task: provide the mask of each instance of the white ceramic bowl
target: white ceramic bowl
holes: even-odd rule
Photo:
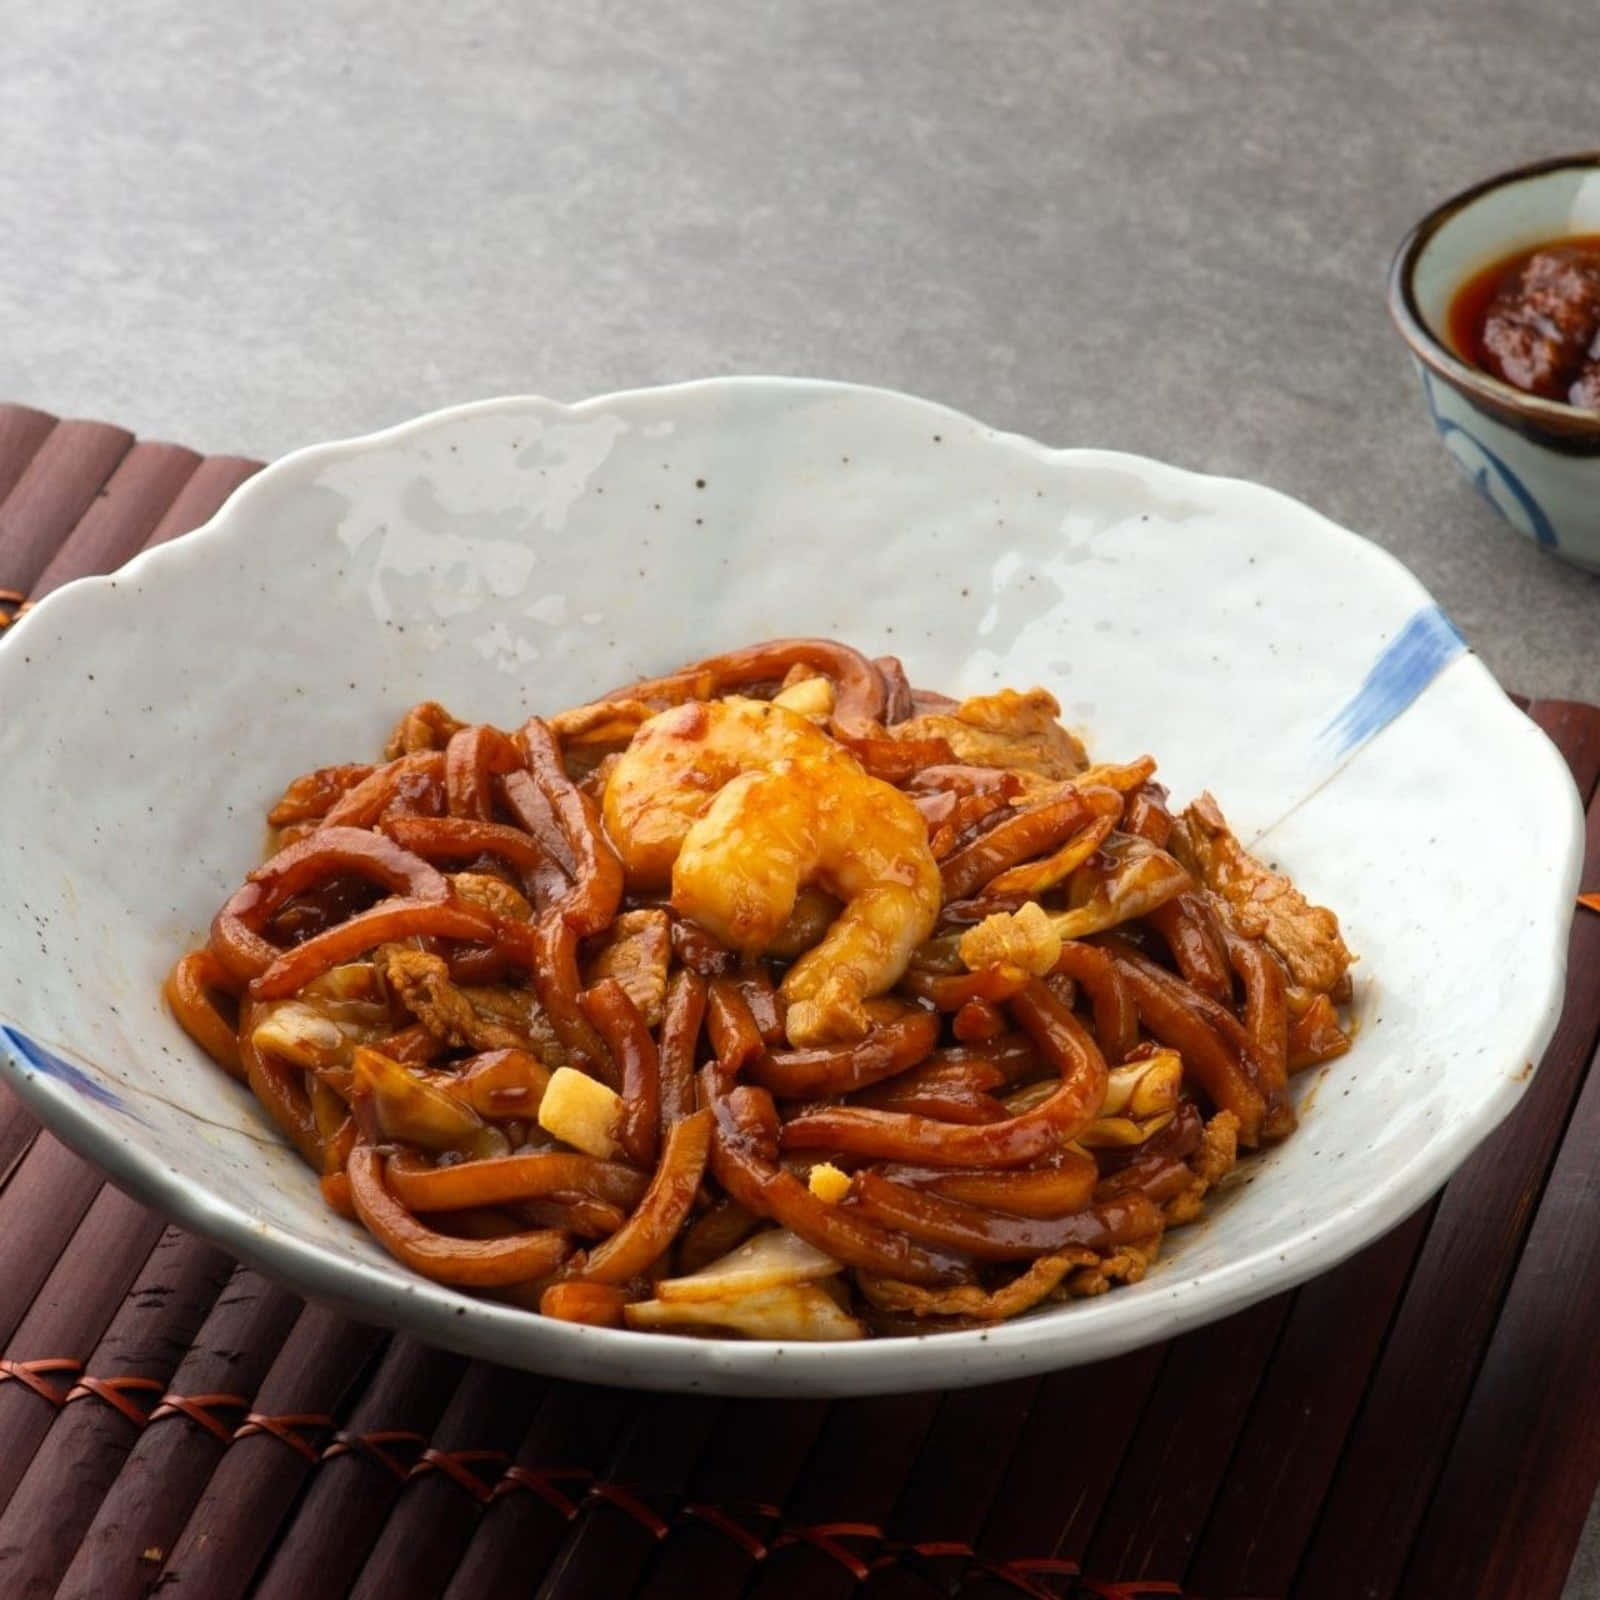
[[[1600,414],[1526,394],[1465,361],[1450,337],[1449,308],[1458,290],[1479,271],[1522,250],[1570,235],[1600,234],[1600,153],[1593,152],[1536,163],[1496,176],[1444,202],[1419,223],[1399,246],[1390,272],[1389,307],[1397,327],[1410,348],[1432,424],[1449,453],[1482,494],[1514,529],[1565,560],[1600,573]]]
[[[539,398],[489,401],[287,457],[244,486],[206,529],[46,599],[0,645],[0,759],[8,798],[0,818],[0,1068],[51,1128],[139,1196],[306,1294],[463,1351],[574,1378],[729,1393],[846,1394],[975,1383],[1101,1358],[1220,1316],[1332,1266],[1420,1204],[1514,1104],[1556,1021],[1579,858],[1580,807],[1560,756],[1504,696],[1415,580],[1385,553],[1276,492],[1108,452],[1052,450],[926,402],[887,392],[789,379],[718,380],[559,405]],[[322,1204],[315,1184],[245,1091],[206,1062],[162,1009],[158,984],[261,850],[263,809],[292,773],[374,752],[399,709],[425,696],[502,725],[726,646],[783,633],[828,634],[903,657],[914,681],[959,692],[1044,683],[1103,756],[1154,752],[1179,799],[1211,787],[1244,837],[1340,913],[1359,964],[1356,1049],[1309,1083],[1303,1128],[1171,1245],[1146,1283],[984,1331],[829,1346],[693,1341],[577,1327],[471,1299],[411,1276]]]

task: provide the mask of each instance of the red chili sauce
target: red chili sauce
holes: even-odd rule
[[[1526,393],[1600,412],[1600,233],[1568,237],[1515,253],[1474,274],[1458,290],[1449,308],[1447,333],[1462,358]]]

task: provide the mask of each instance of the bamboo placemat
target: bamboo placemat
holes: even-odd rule
[[[1566,1012],[1521,1107],[1431,1203],[1336,1271],[1206,1329],[1093,1367],[970,1391],[826,1403],[645,1396],[549,1380],[428,1349],[305,1303],[129,1200],[40,1130],[7,1089],[0,1099],[0,1595],[116,1600],[149,1594],[398,1600],[786,1597],[1135,1596],[1552,1598],[1560,1593],[1600,1471],[1600,1076],[1600,915],[1581,914],[1573,929]],[[0,404],[0,625],[20,603],[204,522],[257,464],[134,439],[126,430]],[[1600,888],[1600,708],[1536,701],[1527,709],[1568,759],[1589,809],[1585,889]]]

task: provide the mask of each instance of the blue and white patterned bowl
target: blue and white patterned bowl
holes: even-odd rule
[[[1582,822],[1565,764],[1476,661],[1418,583],[1387,554],[1276,492],[1108,452],[1052,450],[926,402],[882,391],[787,379],[713,380],[562,405],[539,399],[494,400],[287,457],[244,486],[206,529],[46,599],[0,644],[0,772],[0,1069],[55,1131],[142,1198],[311,1296],[473,1354],[594,1381],[739,1393],[845,1394],[974,1383],[1100,1358],[1218,1317],[1330,1267],[1419,1205],[1516,1102],[1557,1018]],[[1354,1052],[1302,1081],[1304,1126],[1172,1245],[1145,1283],[985,1331],[827,1347],[682,1340],[559,1324],[415,1279],[322,1204],[316,1184],[245,1091],[205,1061],[161,1007],[160,979],[258,857],[262,812],[290,774],[374,752],[400,709],[426,696],[503,725],[733,644],[783,633],[822,633],[903,657],[915,681],[964,693],[1006,684],[1049,686],[1093,750],[1110,759],[1152,750],[1179,799],[1211,787],[1244,837],[1342,915],[1358,966]]]
[[[1412,353],[1431,422],[1449,453],[1485,498],[1513,528],[1557,556],[1593,571],[1600,571],[1600,415],[1524,393],[1465,361],[1450,339],[1449,306],[1463,284],[1481,270],[1517,252],[1564,236],[1600,233],[1600,153],[1584,153],[1525,166],[1482,182],[1438,206],[1402,241],[1391,267],[1388,296],[1391,315]]]

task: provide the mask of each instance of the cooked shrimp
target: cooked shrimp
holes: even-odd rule
[[[747,955],[766,951],[788,924],[800,889],[814,884],[843,902],[843,909],[819,944],[794,964],[783,983],[788,1037],[796,1046],[863,1036],[869,1023],[862,1001],[893,986],[936,920],[942,885],[920,812],[900,791],[866,774],[854,757],[800,715],[765,702],[733,698],[672,708],[645,723],[611,774],[604,798],[605,823],[632,883],[641,888],[660,887],[670,877],[673,907]]]
[[[714,702],[692,701],[652,716],[639,729],[607,782],[603,803],[605,828],[621,855],[630,887],[646,890],[667,888],[684,838],[721,788],[736,775],[802,754],[843,755],[843,751],[803,717],[755,700],[732,697]]]

